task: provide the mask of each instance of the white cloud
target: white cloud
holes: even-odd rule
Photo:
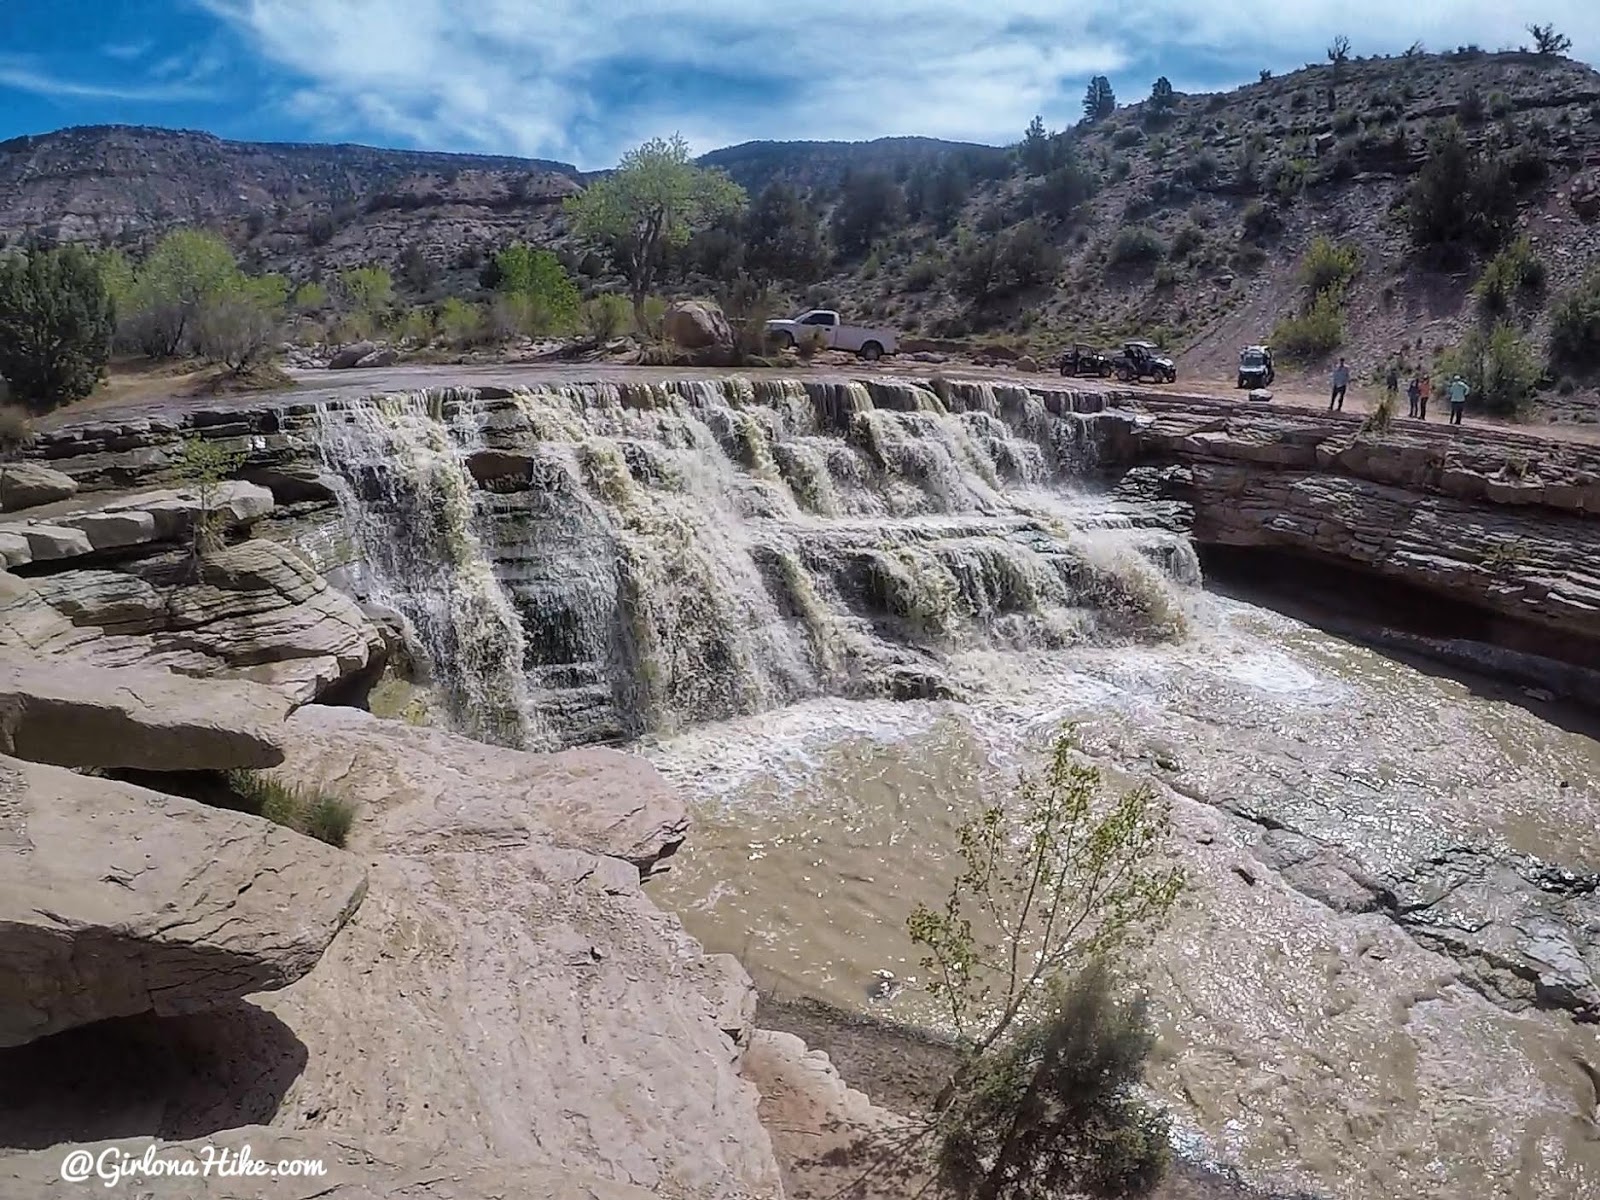
[[[1241,83],[1265,65],[1281,71],[1318,58],[1334,33],[1349,33],[1357,53],[1399,50],[1414,40],[1441,46],[1475,41],[1490,48],[1527,41],[1522,18],[1500,0],[1420,0],[1406,7],[1389,0],[1245,0],[1206,6],[1187,0],[1096,0],[1074,7],[1051,0],[837,0],[820,5],[769,5],[743,0],[341,0],[198,0],[243,35],[265,58],[299,78],[294,108],[333,134],[378,130],[423,145],[564,157],[586,167],[609,166],[620,149],[650,135],[682,129],[698,150],[747,138],[856,138],[909,133],[977,140],[1014,139],[1035,111],[1066,124],[1084,80],[1093,72],[1188,75],[1186,57],[1236,62]],[[1578,55],[1600,56],[1600,10],[1589,0],[1547,0],[1540,14],[1573,37]],[[1367,31],[1381,32],[1382,44],[1368,44]]]
[[[209,89],[198,87],[187,81],[170,83],[120,82],[90,82],[58,76],[38,68],[26,60],[0,54],[0,86],[58,99],[95,99],[131,102],[171,102],[209,99],[215,94]]]
[[[101,53],[109,57],[126,61],[130,61],[143,57],[152,47],[153,43],[148,40],[124,43],[109,43],[101,46]]]

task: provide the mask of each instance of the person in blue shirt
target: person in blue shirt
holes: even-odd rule
[[[1342,356],[1332,374],[1332,390],[1328,410],[1333,412],[1336,408],[1341,412],[1349,379],[1349,370],[1345,360]]]
[[[1461,425],[1466,399],[1470,391],[1469,386],[1458,373],[1452,379],[1448,386],[1449,414],[1449,424]]]

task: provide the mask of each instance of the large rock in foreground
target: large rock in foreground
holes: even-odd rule
[[[268,767],[283,761],[283,723],[291,706],[287,698],[265,687],[244,682],[190,680],[159,670],[99,667],[70,661],[0,661],[0,753],[58,766],[171,770],[217,770]]]
[[[15,1046],[83,1023],[144,1012],[174,1014],[202,1010],[249,993],[283,987],[308,972],[355,909],[365,892],[365,874],[353,858],[268,822],[101,778],[0,756],[0,1047]]]
[[[356,832],[356,844],[366,849],[418,853],[441,844],[518,845],[537,837],[561,846],[619,858],[647,870],[682,843],[688,824],[685,806],[644,758],[607,749],[585,748],[544,755],[486,745],[449,733],[379,719],[357,709],[316,706],[298,710],[286,725],[287,756],[274,776],[300,786],[325,786],[360,800],[365,818],[384,817],[378,826],[365,819]]]
[[[733,342],[733,334],[725,316],[716,305],[702,301],[682,301],[671,306],[665,313],[663,323],[664,332],[673,343],[685,349],[695,350],[731,346]]]

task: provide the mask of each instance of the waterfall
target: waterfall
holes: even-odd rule
[[[338,476],[345,522],[364,556],[367,593],[404,615],[448,702],[450,722],[477,737],[534,747],[619,740],[767,709],[823,693],[905,695],[905,677],[934,678],[941,655],[970,644],[1022,649],[1063,647],[1084,639],[1157,639],[1183,632],[1173,586],[1196,579],[1193,550],[1181,539],[1116,518],[1083,520],[1096,447],[1127,418],[1062,394],[1005,385],[904,381],[728,380],[570,384],[482,394],[466,389],[381,397],[319,410],[317,433],[323,463]]]

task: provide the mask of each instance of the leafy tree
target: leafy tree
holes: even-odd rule
[[[885,171],[871,170],[849,173],[841,183],[841,195],[833,216],[833,240],[840,252],[846,255],[865,254],[877,239],[901,224],[905,214],[904,196],[900,187]]]
[[[1166,76],[1161,76],[1154,82],[1148,104],[1150,110],[1158,115],[1164,115],[1170,112],[1176,104],[1176,99],[1172,85]]]
[[[1036,115],[1026,131],[1019,150],[1019,158],[1024,170],[1024,174],[1031,177],[1044,175],[1051,168],[1053,154],[1051,141],[1040,116]]]
[[[617,169],[566,202],[580,237],[609,253],[616,269],[626,278],[637,325],[645,327],[644,305],[669,250],[686,244],[693,232],[743,208],[746,193],[722,173],[697,167],[691,160],[687,143],[677,135],[669,139],[654,139],[625,155]]]
[[[438,323],[442,336],[454,346],[466,346],[477,340],[482,335],[483,315],[479,307],[453,296],[445,299],[439,307]]]
[[[101,380],[109,352],[114,323],[113,307],[99,264],[82,248],[70,245],[56,249],[34,249],[0,256],[0,376],[6,380],[11,397],[37,412],[86,397]]]
[[[1572,43],[1570,38],[1557,32],[1552,24],[1541,25],[1533,23],[1526,26],[1527,30],[1534,39],[1537,53],[1549,57],[1564,55],[1571,51]]]
[[[258,278],[238,280],[234,286],[216,290],[202,298],[195,320],[195,342],[199,354],[238,373],[264,358],[280,338],[288,293],[287,282],[281,276],[270,275]]]
[[[188,436],[183,442],[175,469],[180,484],[196,492],[198,506],[190,530],[190,566],[197,571],[202,555],[220,546],[226,532],[226,518],[219,508],[221,485],[238,471],[247,456],[243,450],[226,446],[220,442],[196,436]]]
[[[939,1099],[931,1130],[938,1139],[939,1181],[956,1196],[985,1200],[1015,1197],[1031,1200],[1068,1194],[1121,1195],[1157,1180],[1167,1164],[1165,1123],[1131,1094],[1152,1041],[1142,1004],[1120,1011],[1112,1004],[1108,964],[1147,939],[1165,918],[1183,889],[1184,873],[1164,860],[1171,812],[1146,785],[1106,799],[1099,770],[1079,760],[1071,728],[1058,737],[1043,777],[1022,776],[1014,795],[992,805],[957,831],[961,870],[940,910],[917,904],[906,926],[911,939],[926,952],[921,963],[931,995],[944,1007],[966,1053]]]
[[[556,255],[548,250],[537,250],[517,241],[496,255],[499,280],[498,289],[504,295],[521,297],[528,310],[529,332],[534,334],[571,328],[577,317],[580,300],[578,289]]]
[[[590,338],[597,343],[605,343],[616,337],[630,320],[630,308],[626,299],[613,293],[605,293],[594,297],[585,304],[583,310],[583,325]]]
[[[955,224],[971,192],[971,175],[963,157],[951,154],[943,160],[932,176],[930,187],[924,198],[924,211],[941,233],[946,232]]]
[[[783,280],[804,284],[815,281],[826,268],[828,253],[819,217],[790,185],[774,181],[763,190],[745,217],[745,266],[757,280],[767,283]]]
[[[1504,164],[1469,145],[1458,124],[1449,121],[1430,138],[1428,159],[1407,190],[1405,210],[1413,244],[1420,248],[1469,244],[1483,250],[1495,250],[1513,230],[1517,216],[1515,186]]]
[[[234,287],[241,276],[231,250],[217,234],[205,230],[179,229],[165,235],[138,269],[129,311],[124,321],[134,342],[151,358],[175,357],[187,348],[201,304],[208,295]]]
[[[312,312],[325,308],[329,299],[328,289],[319,282],[309,281],[301,286],[294,292],[293,303],[294,307],[301,312]]]
[[[1546,273],[1545,264],[1534,249],[1528,237],[1524,235],[1502,249],[1486,266],[1474,288],[1480,313],[1487,318],[1498,318],[1507,315],[1520,299],[1531,299],[1543,286]]]
[[[1083,104],[1085,119],[1091,122],[1098,121],[1110,116],[1115,111],[1116,105],[1115,95],[1107,76],[1097,75],[1092,78],[1088,86]]]
[[[355,312],[370,318],[376,318],[385,312],[394,302],[394,289],[392,276],[386,268],[378,265],[370,265],[343,271],[339,277],[340,288],[347,302]]]
[[[1515,414],[1530,396],[1541,374],[1537,359],[1512,323],[1500,320],[1490,329],[1473,327],[1446,357],[1443,365],[1445,375],[1459,373],[1470,387],[1469,398],[1489,412],[1505,415]]]
[[[1553,306],[1551,314],[1550,353],[1556,362],[1575,367],[1585,368],[1600,364],[1600,268],[1590,272],[1580,284],[1562,295]]]

